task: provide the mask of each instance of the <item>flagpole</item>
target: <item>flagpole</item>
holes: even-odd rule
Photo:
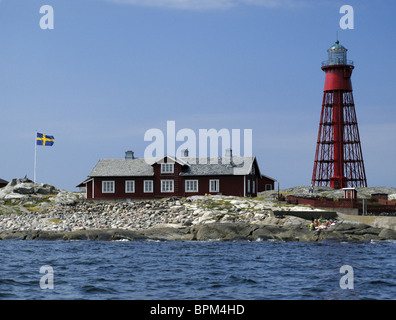
[[[35,192],[36,179],[36,175],[37,159],[37,131],[36,129],[35,136],[35,149],[34,166],[34,194]]]

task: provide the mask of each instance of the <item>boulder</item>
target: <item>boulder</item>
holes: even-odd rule
[[[352,233],[358,230],[366,229],[368,226],[368,225],[361,223],[357,222],[339,221],[334,225],[336,226],[332,226],[329,230],[334,231],[346,233]]]
[[[395,230],[387,229],[382,229],[379,234],[379,238],[389,240],[396,240],[396,232]]]
[[[227,214],[225,214],[221,219],[220,221],[223,223],[227,223],[236,221],[235,220],[235,217],[231,215]]]
[[[256,241],[257,240],[263,240],[261,241],[272,239],[276,239],[276,235],[280,232],[280,227],[275,225],[258,225],[258,227],[252,232],[251,239]]]
[[[24,183],[23,183],[15,186],[12,190],[13,193],[23,194],[24,195],[29,194],[33,194],[34,192],[34,188],[33,184],[29,183],[30,184]]]
[[[315,232],[311,231],[307,228],[297,227],[280,227],[279,230],[278,234],[275,235],[276,239],[283,241],[315,241],[318,239],[313,237],[316,236]]]
[[[35,189],[36,193],[44,195],[49,195],[56,194],[59,192],[54,186],[47,184],[38,184],[40,185],[36,185]]]
[[[58,192],[56,196],[49,199],[51,201],[57,204],[72,205],[74,205],[78,200],[78,198],[76,194],[68,191],[62,190]]]

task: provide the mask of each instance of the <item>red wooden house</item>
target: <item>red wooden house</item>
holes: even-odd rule
[[[258,183],[262,176],[255,157],[236,157],[229,151],[225,157],[207,158],[188,157],[188,151],[184,150],[182,157],[178,158],[168,156],[158,159],[151,159],[135,158],[132,151],[127,151],[124,159],[100,159],[86,180],[80,183],[77,187],[85,187],[87,199],[130,199],[159,198],[175,196],[180,198],[194,195],[215,194],[256,197],[258,190]]]

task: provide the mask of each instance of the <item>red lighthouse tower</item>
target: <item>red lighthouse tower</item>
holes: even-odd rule
[[[367,187],[367,183],[364,166],[357,121],[352,91],[351,75],[354,68],[353,62],[347,59],[347,49],[337,42],[328,50],[328,60],[322,63],[322,69],[326,74],[323,99],[315,157],[311,184],[314,186],[329,186],[336,189],[347,187]]]

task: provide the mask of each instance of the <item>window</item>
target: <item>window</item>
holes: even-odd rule
[[[250,193],[250,180],[247,180],[247,193]]]
[[[186,180],[185,183],[185,192],[198,192],[198,180]]]
[[[161,180],[161,192],[165,193],[168,192],[174,192],[174,181],[172,180]]]
[[[135,191],[135,181],[133,180],[129,180],[125,181],[125,192],[128,193],[134,193]]]
[[[144,191],[145,193],[149,193],[153,192],[153,181],[151,180],[144,180]]]
[[[257,192],[255,190],[255,182],[253,179],[252,184],[252,193],[253,193]]]
[[[210,184],[209,187],[209,192],[219,192],[219,180],[217,179],[215,180],[210,180],[209,183]]]
[[[270,184],[266,184],[265,186],[265,190],[272,190],[272,185]]]
[[[115,185],[114,181],[102,181],[102,193],[114,193],[115,191]]]
[[[161,173],[174,173],[174,164],[172,163],[162,163],[161,166]]]

